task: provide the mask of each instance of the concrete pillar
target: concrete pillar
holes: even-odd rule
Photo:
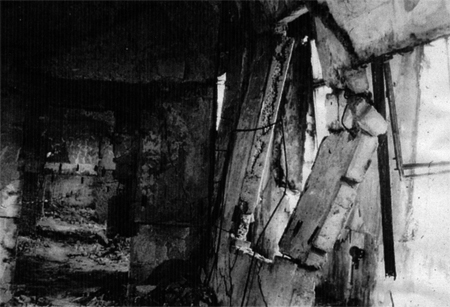
[[[16,243],[17,235],[17,219],[20,213],[22,182],[21,174],[19,171],[19,156],[22,144],[22,135],[23,113],[20,107],[20,101],[16,101],[6,93],[2,93],[1,126],[0,161],[0,263],[0,304],[8,302],[12,297],[12,291],[11,287],[13,280],[15,264]],[[2,88],[2,92],[7,89]]]

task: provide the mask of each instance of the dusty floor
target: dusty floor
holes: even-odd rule
[[[15,297],[9,306],[118,306],[123,305],[126,293],[129,258],[130,239],[118,237],[109,240],[105,234],[105,226],[96,222],[94,209],[58,205],[58,203],[46,206],[44,216],[37,224],[36,236],[19,236],[15,283]]]
[[[43,216],[37,223],[36,234],[29,236],[20,236],[18,240],[18,249],[15,282],[15,297],[6,307],[21,306],[213,306],[218,304],[213,292],[201,283],[198,277],[189,273],[189,263],[183,260],[171,260],[164,263],[156,269],[148,279],[148,284],[138,285],[136,289],[131,287],[128,282],[130,238],[116,237],[110,240],[105,236],[106,226],[96,222],[94,209],[57,204],[47,204]]]

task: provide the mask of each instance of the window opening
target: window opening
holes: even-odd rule
[[[218,130],[220,125],[222,111],[224,94],[225,90],[226,74],[227,73],[225,73],[218,77],[217,78],[217,109],[216,126],[216,130]]]

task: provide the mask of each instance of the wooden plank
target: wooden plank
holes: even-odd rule
[[[242,188],[239,199],[239,206],[241,210],[241,223],[236,234],[237,239],[243,240],[247,240],[247,236],[249,225],[253,220],[253,213],[261,198],[263,183],[263,179],[268,170],[269,166],[270,150],[272,145],[274,134],[274,125],[277,118],[282,94],[292,52],[294,43],[292,38],[283,37],[281,43],[277,46],[273,57],[264,97],[260,112],[254,137],[252,144],[249,160],[247,164]]]
[[[234,136],[230,142],[233,142],[233,150],[229,162],[226,177],[226,181],[224,189],[224,209],[222,229],[230,229],[235,226],[239,221],[234,220],[233,218],[238,202],[248,159],[250,154],[249,144],[251,144],[255,133],[252,129],[257,126],[258,115],[264,96],[264,89],[269,71],[272,52],[271,51],[271,45],[269,40],[260,39],[257,44],[255,54],[255,59],[251,66],[248,88],[239,111],[240,113],[236,129],[240,132],[235,132]],[[227,96],[227,89],[225,94]]]
[[[319,152],[309,177],[303,194],[280,242],[280,251],[290,256],[303,262],[306,261],[309,252],[313,242],[325,220],[330,210],[332,203],[336,196],[341,185],[341,178],[346,172],[351,162],[358,144],[358,139],[354,139],[348,132],[345,131],[337,135],[333,134],[327,137],[322,143],[319,149]]]
[[[328,252],[332,251],[337,238],[346,221],[346,219],[352,207],[356,197],[356,190],[351,186],[343,182],[342,182],[337,195],[333,203],[326,219],[319,232],[317,237],[313,243],[313,246],[323,251]]]
[[[385,76],[385,80],[387,96],[389,105],[389,110],[391,125],[393,139],[394,143],[394,147],[396,158],[395,158],[398,171],[399,171],[400,179],[404,176],[403,159],[401,149],[401,145],[396,106],[393,85],[391,70],[390,65],[388,61],[383,64],[383,67]]]

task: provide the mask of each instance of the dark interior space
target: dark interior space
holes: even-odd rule
[[[446,132],[450,121],[450,5],[447,0],[308,1],[286,0],[195,1],[1,1],[0,275],[0,306],[397,306],[444,306],[450,299],[449,225],[450,139]]]

